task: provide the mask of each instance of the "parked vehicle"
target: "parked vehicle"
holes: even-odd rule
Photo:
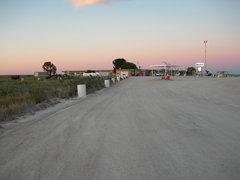
[[[210,71],[206,70],[205,76],[212,76],[212,73]]]
[[[160,73],[155,73],[155,76],[164,76],[164,74],[159,72]]]
[[[93,77],[100,76],[100,74],[98,72],[90,70],[87,71],[83,73],[83,77]]]

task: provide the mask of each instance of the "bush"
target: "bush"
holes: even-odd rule
[[[196,74],[196,69],[193,67],[188,67],[187,70],[186,75],[188,76],[192,76]]]
[[[104,78],[100,77],[65,77],[59,80],[58,79],[38,80],[28,80],[21,82],[22,81],[6,80],[0,80],[0,121],[10,120],[14,118],[18,115],[24,113],[28,109],[34,105],[56,98],[68,98],[73,97],[77,95],[77,84],[86,84],[88,94],[100,89],[104,87]]]

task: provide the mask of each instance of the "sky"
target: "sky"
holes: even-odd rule
[[[0,74],[32,74],[36,71],[42,71],[42,64],[46,61],[52,61],[57,67],[59,73],[63,70],[112,69],[112,61],[117,58],[123,58],[147,69],[151,64],[160,64],[164,61],[184,67],[193,66],[197,62],[204,62],[204,41],[208,39],[207,56],[207,64],[210,70],[225,70],[240,74],[240,0],[234,0],[115,0],[0,0]]]

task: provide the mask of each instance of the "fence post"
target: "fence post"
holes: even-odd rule
[[[112,81],[114,85],[116,82],[116,80],[113,76]]]
[[[119,83],[120,81],[120,77],[118,75],[117,80]]]
[[[110,87],[110,80],[105,80],[105,86],[106,88]]]
[[[79,85],[77,86],[78,94],[78,98],[82,98],[86,97],[86,85],[84,84]]]

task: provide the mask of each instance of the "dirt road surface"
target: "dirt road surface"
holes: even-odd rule
[[[156,78],[137,77],[124,80],[115,86],[93,94],[82,100],[74,100],[66,105],[61,104],[18,122],[11,126],[3,125],[0,136],[0,179],[26,180],[31,179],[47,179],[52,180],[56,179],[105,180],[169,180],[173,179],[180,180],[240,180],[240,78],[215,79],[203,78],[180,78],[173,81],[162,81]]]

